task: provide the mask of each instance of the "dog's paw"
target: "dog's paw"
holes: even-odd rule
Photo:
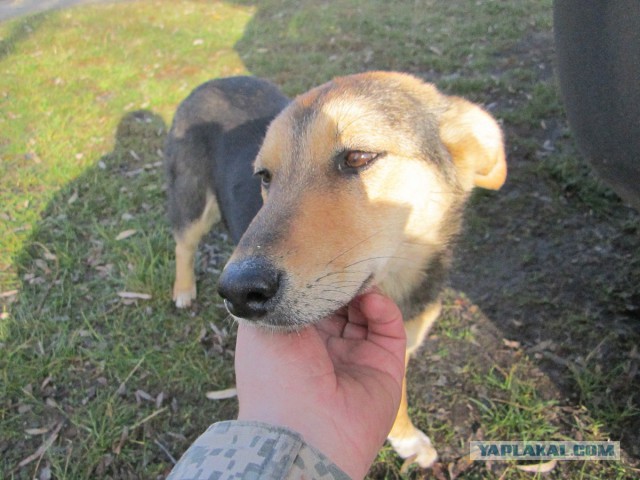
[[[429,468],[437,459],[438,455],[428,436],[418,429],[414,429],[411,435],[398,438],[389,437],[388,439],[395,451],[403,458],[412,463],[416,463],[423,468]]]
[[[187,290],[181,290],[174,287],[173,299],[177,308],[186,308],[190,306],[192,302],[196,297],[196,286],[194,285],[193,287]]]

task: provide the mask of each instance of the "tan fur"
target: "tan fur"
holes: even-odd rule
[[[432,445],[430,439],[421,431],[414,426],[408,414],[408,405],[406,385],[406,377],[404,377],[402,387],[402,394],[400,406],[392,429],[388,436],[389,441],[398,454],[409,462],[416,463],[422,467],[427,468],[433,464],[438,456],[436,449]],[[409,356],[407,355],[406,361],[408,365]]]
[[[405,328],[407,336],[407,352],[408,356],[414,354],[420,347],[429,331],[441,313],[441,302],[436,302],[429,305],[417,316],[406,321],[405,322]]]
[[[194,268],[195,256],[198,245],[203,236],[209,231],[216,222],[220,220],[220,213],[213,193],[207,191],[207,197],[206,204],[201,217],[182,231],[176,232],[174,236],[176,243],[175,251],[176,259],[176,272],[173,290],[173,299],[179,309],[189,306],[196,297],[196,288]]]
[[[501,131],[497,124],[493,121],[489,114],[480,108],[460,98],[453,97],[451,107],[443,114],[440,131],[440,136],[452,155],[461,165],[465,164],[466,170],[465,187],[469,188],[473,185],[484,188],[497,190],[503,185],[506,179],[507,170]]]

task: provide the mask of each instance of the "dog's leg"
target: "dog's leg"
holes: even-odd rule
[[[396,419],[388,438],[395,451],[402,457],[418,464],[423,468],[427,468],[433,464],[437,458],[437,453],[428,436],[414,426],[409,417],[406,390],[406,377],[403,381],[403,387],[401,403]],[[405,323],[407,335],[407,349],[406,362],[408,363],[410,355],[416,351],[422,343],[432,325],[439,315],[441,310],[441,303],[437,301],[426,307],[420,315]]]
[[[180,231],[174,231],[174,238],[176,242],[175,252],[176,258],[176,272],[173,290],[173,298],[177,308],[187,308],[196,297],[195,266],[195,256],[198,245],[202,238],[220,218],[220,213],[214,195],[208,192],[205,207],[201,216],[195,221],[188,225]]]

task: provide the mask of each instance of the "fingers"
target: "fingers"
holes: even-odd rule
[[[330,337],[342,337],[347,321],[346,317],[339,316],[335,315],[331,315],[317,322],[315,326],[317,330],[324,340]]]
[[[367,293],[359,298],[359,309],[363,317],[367,319],[367,323],[369,334],[396,339],[400,339],[406,342],[406,335],[403,322],[402,314],[398,306],[389,298],[379,293]]]
[[[367,296],[373,294],[383,295],[377,286],[373,286],[363,294],[360,295],[355,298],[349,303],[347,313],[348,311],[348,321],[351,323],[363,326],[367,326],[369,322],[368,318],[362,313],[360,306],[361,300]]]
[[[348,321],[347,307],[343,307],[335,313],[319,321],[316,325],[316,327],[319,333],[325,340],[330,337],[340,337],[343,335],[344,329]]]
[[[374,295],[374,294],[382,296],[377,288],[374,287],[366,293],[355,298],[345,307],[344,322],[340,334],[334,336],[340,336],[346,339],[353,340],[366,340],[369,332],[369,319],[363,312],[361,308],[361,301],[369,295]]]
[[[331,335],[351,340],[372,340],[393,339],[406,343],[406,336],[401,312],[394,302],[375,288],[368,292],[355,298],[348,306],[346,320],[342,327],[342,331],[338,332],[337,328],[331,331]]]
[[[343,333],[343,338],[351,340],[366,340],[368,335],[368,329],[366,323],[365,325],[354,323],[350,321],[345,326]]]

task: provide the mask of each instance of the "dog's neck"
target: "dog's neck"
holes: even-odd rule
[[[441,291],[447,280],[449,267],[451,262],[451,252],[449,248],[434,255],[422,268],[414,269],[405,268],[391,271],[378,285],[382,291],[393,299],[401,309],[405,321],[409,321],[421,313],[428,305],[438,302]]]

